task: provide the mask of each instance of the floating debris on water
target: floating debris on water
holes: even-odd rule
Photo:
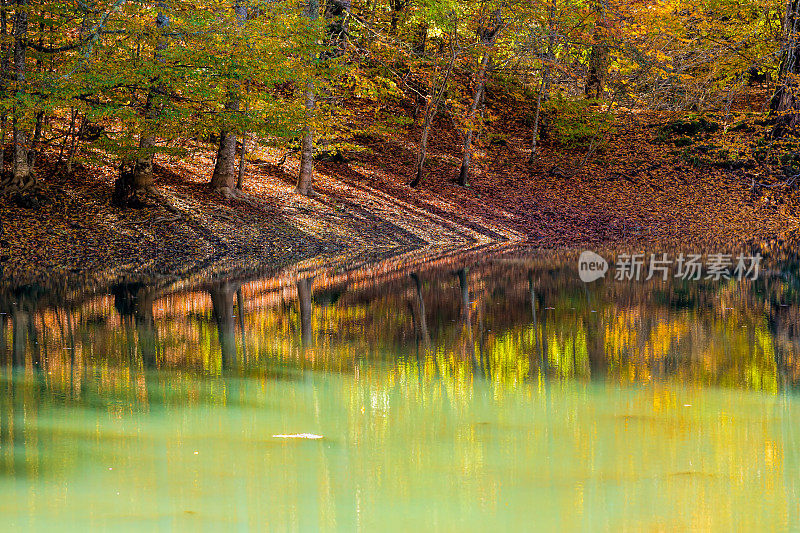
[[[298,434],[280,434],[272,435],[273,438],[296,439],[322,439],[324,436],[315,434],[308,433],[302,433]]]

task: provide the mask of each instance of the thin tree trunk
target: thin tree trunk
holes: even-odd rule
[[[535,162],[538,150],[538,141],[540,125],[542,104],[548,100],[549,96],[551,63],[554,59],[555,32],[554,23],[556,4],[555,0],[551,0],[550,7],[548,13],[548,44],[546,62],[542,71],[542,78],[538,95],[535,112],[532,139],[532,147],[528,162],[530,165]]]
[[[313,112],[315,105],[315,95],[314,82],[310,80],[306,84],[304,96],[305,103],[306,123],[304,127],[301,145],[301,151],[300,169],[296,189],[299,194],[306,196],[310,194],[312,186],[314,167],[313,154],[314,156],[314,130],[312,124],[313,116]]]
[[[312,124],[316,98],[313,79],[309,76],[306,85],[304,93],[305,117],[306,121],[303,132],[301,147],[301,152],[300,169],[296,186],[296,190],[299,194],[307,196],[311,193],[314,169],[313,155],[314,131]],[[308,0],[305,15],[310,21],[317,21],[319,14],[319,5],[318,0]],[[313,56],[310,63],[314,62]]]
[[[545,67],[543,71],[542,78],[538,95],[537,100],[534,119],[532,149],[528,162],[531,164],[535,162],[538,148],[538,140],[541,109],[543,98],[549,75],[549,67]]]
[[[472,146],[475,129],[475,121],[485,82],[484,78],[490,57],[488,49],[487,49],[482,59],[478,74],[478,80],[474,95],[473,101],[470,109],[467,121],[467,131],[464,139],[462,164],[460,169],[459,180],[459,184],[465,187],[469,185],[469,179],[470,167],[472,156]]]
[[[427,41],[427,37],[429,29],[429,25],[425,22],[422,22],[419,26],[417,30],[413,44],[413,50],[415,54],[422,56],[425,54],[426,50]]]
[[[454,31],[450,38],[451,52],[450,59],[440,86],[437,92],[435,76],[431,85],[431,94],[428,96],[425,109],[425,117],[419,145],[417,161],[415,167],[415,177],[410,184],[411,187],[417,187],[421,182],[424,176],[424,166],[427,155],[427,144],[432,122],[438,111],[438,106],[442,96],[446,88],[456,59],[457,53],[455,41],[456,34]]]
[[[74,160],[77,150],[78,144],[83,134],[87,121],[86,114],[82,119],[79,127],[76,133],[73,129],[73,133],[71,139],[70,149],[66,166],[68,176],[71,175],[73,171],[73,164]]]
[[[492,29],[486,28],[481,30],[481,39],[484,44],[484,50],[476,78],[476,86],[472,104],[467,119],[467,129],[463,146],[463,154],[462,163],[459,176],[459,185],[466,187],[469,183],[469,176],[472,153],[472,146],[475,129],[475,122],[478,110],[484,91],[487,71],[491,60],[491,48],[495,41],[501,28],[502,21],[501,13],[498,9],[493,15],[495,21],[495,25]]]
[[[241,190],[243,186],[243,182],[245,166],[245,159],[247,152],[246,143],[247,145],[247,135],[245,132],[242,136],[238,171],[236,187],[237,189]]]
[[[45,115],[44,111],[39,111],[36,116],[36,119],[33,136],[30,149],[28,153],[28,165],[32,170],[35,166],[36,159],[39,149],[39,144],[41,140],[45,119]]]

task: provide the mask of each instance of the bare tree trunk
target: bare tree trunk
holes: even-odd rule
[[[73,164],[77,150],[78,143],[82,136],[87,122],[87,117],[84,115],[78,128],[76,133],[71,126],[71,134],[70,148],[66,165],[66,170],[68,175],[71,175],[73,170]],[[76,117],[78,112],[76,111]]]
[[[784,24],[786,35],[786,42],[782,55],[778,88],[771,102],[771,110],[778,123],[793,128],[800,125],[800,101],[798,97],[798,83],[797,79],[800,72],[800,0],[790,0],[787,6]]]
[[[496,22],[492,28],[482,28],[479,32],[484,45],[484,52],[477,72],[476,81],[476,86],[472,104],[467,119],[467,130],[465,136],[463,147],[463,154],[462,163],[459,176],[459,185],[466,187],[469,183],[469,176],[472,153],[472,145],[475,128],[475,121],[478,109],[484,92],[486,75],[491,58],[491,48],[495,41],[501,29],[502,21],[501,11],[498,10],[492,15]]]
[[[33,169],[35,165],[44,126],[46,116],[44,111],[39,111],[36,116],[36,118],[33,136],[28,154],[28,162],[29,168]]]
[[[425,117],[419,145],[417,161],[415,167],[415,177],[410,184],[411,187],[417,187],[421,182],[424,176],[424,165],[427,155],[427,146],[429,134],[433,120],[437,113],[440,100],[446,88],[457,56],[457,52],[455,40],[457,35],[455,31],[450,36],[450,42],[451,50],[450,59],[445,71],[440,87],[436,88],[436,77],[432,80],[430,93],[428,96],[425,109]]]
[[[541,108],[549,71],[548,67],[545,67],[543,73],[539,92],[538,94],[534,118],[532,147],[528,162],[531,164],[535,162],[538,149],[538,142]]]

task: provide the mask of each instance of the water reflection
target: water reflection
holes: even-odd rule
[[[633,529],[788,527],[798,519],[797,403],[799,314],[793,278],[773,274],[755,282],[579,282],[572,257],[539,256],[482,259],[457,257],[396,269],[381,264],[346,273],[308,270],[289,277],[212,280],[185,285],[125,284],[94,292],[59,293],[28,287],[0,294],[0,508],[0,524],[43,529],[68,523],[77,528],[128,525],[146,528],[246,526],[297,529],[407,528],[474,529],[529,526],[534,519],[542,528]],[[325,435],[320,442],[286,441],[271,436],[300,433]]]

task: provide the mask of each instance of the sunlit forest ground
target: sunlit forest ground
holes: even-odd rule
[[[533,167],[525,163],[528,103],[511,91],[489,88],[488,104],[499,116],[484,133],[470,187],[457,186],[459,133],[444,117],[434,125],[442,132],[430,141],[430,170],[419,188],[409,188],[419,126],[410,107],[381,105],[367,100],[353,100],[338,125],[339,149],[335,157],[318,161],[313,195],[306,197],[293,192],[298,162],[281,148],[259,145],[248,157],[243,199],[224,199],[207,186],[213,163],[213,146],[194,142],[191,159],[158,158],[156,174],[162,201],[142,209],[117,209],[109,204],[117,169],[107,165],[79,165],[71,178],[53,169],[43,185],[50,198],[35,209],[24,209],[6,200],[0,206],[2,221],[2,276],[25,280],[49,274],[111,278],[126,275],[181,274],[225,258],[232,264],[238,260],[278,267],[304,257],[351,248],[374,250],[402,246],[471,244],[485,242],[523,242],[542,247],[642,247],[724,249],[786,247],[798,225],[794,185],[776,182],[754,158],[755,140],[770,127],[760,117],[767,90],[756,87],[734,101],[727,113],[682,114],[619,108],[591,159],[583,161],[584,148],[564,146],[543,132],[542,153]]]

